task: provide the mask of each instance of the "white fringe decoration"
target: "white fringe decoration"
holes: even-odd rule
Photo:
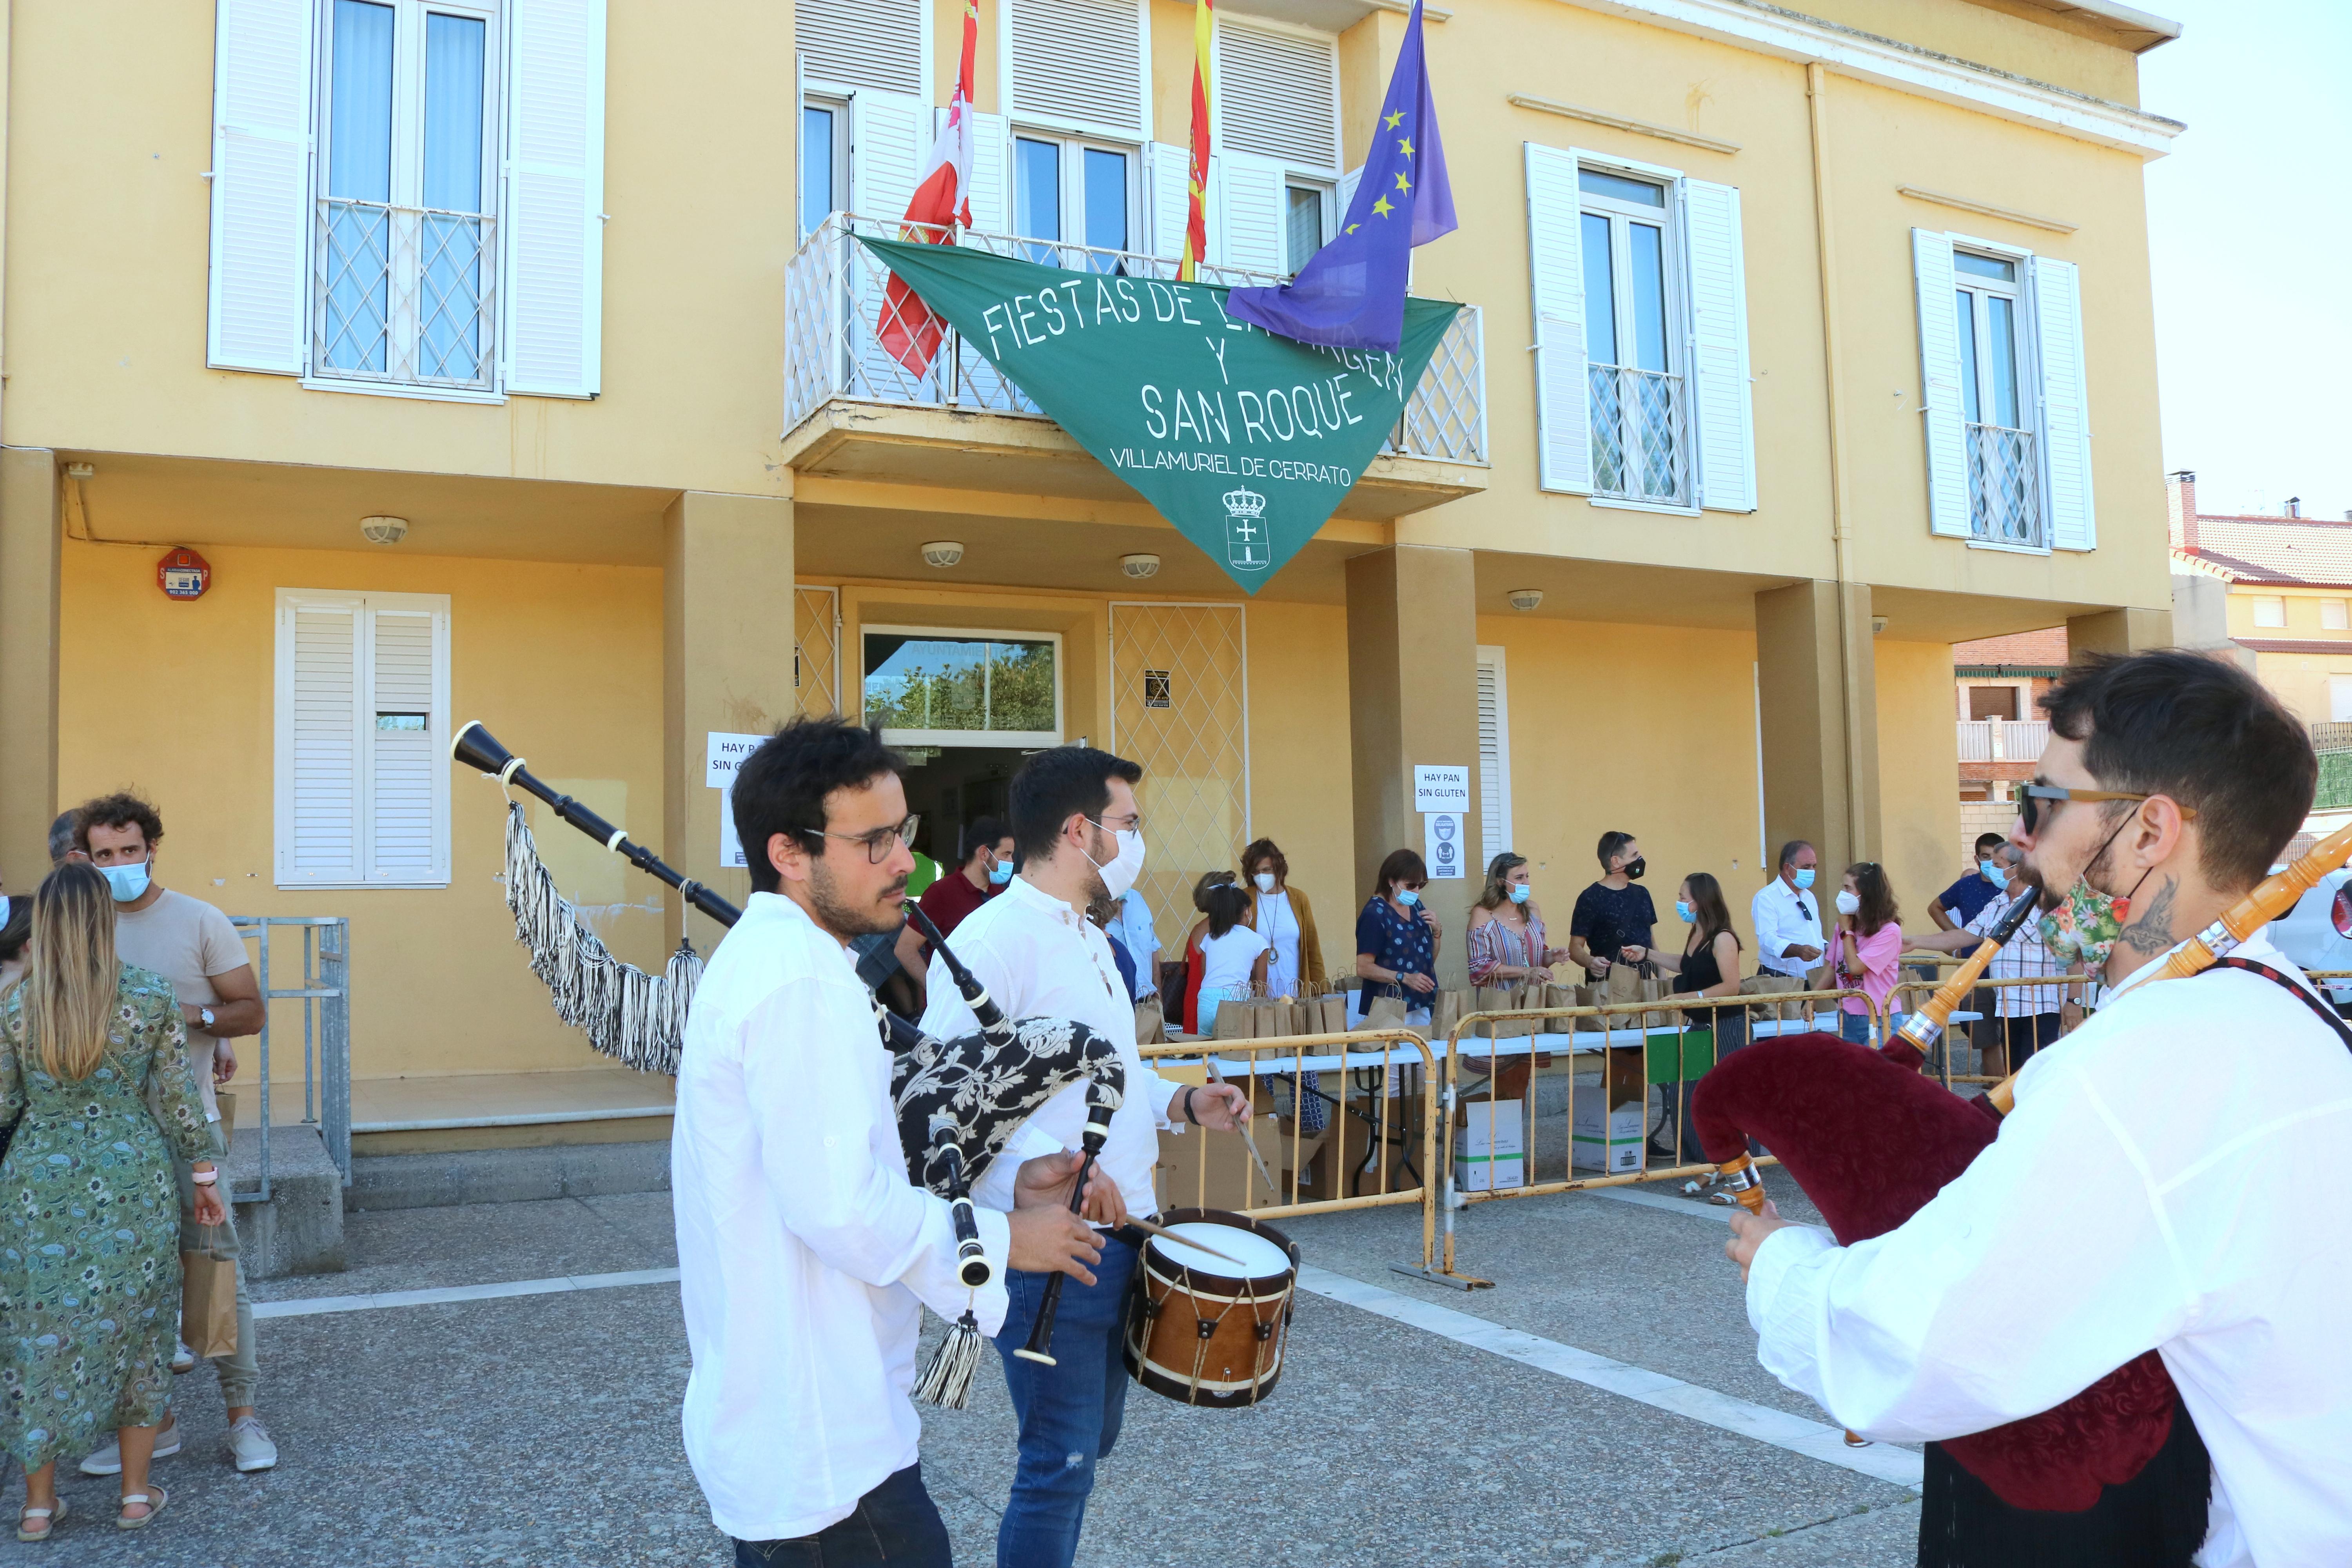
[[[965,1409],[985,1341],[969,1307],[959,1320],[951,1324],[912,1392],[915,1400],[944,1408],[958,1410]]]
[[[531,971],[549,987],[554,1009],[562,1022],[583,1030],[594,1049],[641,1071],[677,1074],[688,1006],[703,969],[702,958],[684,942],[661,975],[655,976],[614,957],[560,893],[539,855],[520,803],[509,802],[505,841],[507,903],[515,917],[517,940],[528,948]]]

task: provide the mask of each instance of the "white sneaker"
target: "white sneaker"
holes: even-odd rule
[[[102,1446],[81,1461],[79,1468],[83,1474],[93,1476],[118,1476],[122,1469],[118,1436],[110,1436]],[[173,1420],[159,1433],[152,1458],[158,1460],[178,1454],[181,1450],[182,1442],[176,1420]]]
[[[237,1420],[227,1430],[226,1441],[238,1472],[250,1472],[275,1468],[278,1450],[258,1417],[249,1415]]]
[[[180,1341],[169,1363],[171,1372],[176,1374],[184,1374],[193,1370],[197,1361],[195,1354],[184,1341]]]

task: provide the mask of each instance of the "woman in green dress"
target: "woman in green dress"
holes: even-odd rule
[[[44,879],[35,896],[29,964],[22,981],[0,1000],[0,1123],[16,1122],[0,1173],[0,1441],[26,1467],[27,1488],[17,1539],[45,1541],[64,1520],[53,1468],[59,1453],[86,1451],[105,1427],[117,1429],[122,1459],[120,1528],[142,1529],[169,1500],[146,1479],[157,1426],[168,1407],[181,1282],[178,1201],[171,1150],[194,1164],[199,1222],[216,1225],[224,1218],[202,1104],[186,1054],[184,1026],[168,981],[115,960],[113,903],[104,877],[86,862],[67,862]]]

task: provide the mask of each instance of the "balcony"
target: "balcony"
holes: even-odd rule
[[[495,389],[496,219],[492,215],[407,206],[343,198],[320,198],[317,204],[312,300],[311,374],[322,378],[471,393]]]
[[[2049,736],[2049,721],[1997,720],[1957,721],[1958,759],[1960,763],[2037,762],[2045,749]]]
[[[786,272],[787,328],[783,421],[786,463],[799,472],[1133,500],[1133,492],[1108,473],[950,328],[925,374],[914,375],[877,341],[890,273],[855,237],[895,238],[911,226],[835,212],[801,246]],[[1472,305],[1458,313],[1396,426],[1339,515],[1384,519],[1415,511],[1486,487],[1482,313]],[[1172,279],[1177,263],[1164,257],[962,230],[956,244],[1068,269]],[[1201,281],[1235,287],[1276,285],[1281,277],[1233,268],[1203,267]],[[1024,463],[1017,475],[1003,468],[1008,456]]]
[[[1981,542],[2039,550],[2048,548],[2049,542],[2040,507],[2040,486],[2033,433],[2025,430],[1969,421],[1963,426],[1969,467],[1972,536]]]

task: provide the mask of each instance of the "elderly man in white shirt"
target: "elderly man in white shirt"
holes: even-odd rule
[[[778,1561],[950,1567],[948,1536],[919,1478],[918,1420],[910,1402],[921,1300],[950,1319],[971,1307],[985,1329],[1005,1311],[1002,1282],[973,1291],[961,1284],[949,1205],[909,1183],[872,1001],[845,952],[849,937],[895,929],[901,919],[913,826],[893,758],[872,731],[831,719],[796,721],[761,746],[739,771],[731,804],[756,891],[714,955],[692,1004],[677,1082],[671,1171],[682,1304],[693,1366],[683,1404],[683,1444],[718,1528],[735,1540],[738,1565],[761,1568]],[[1066,1206],[1077,1159],[1064,1154],[1002,1172],[1020,1207],[980,1215],[980,1238],[996,1269],[1056,1270],[1090,1281],[1100,1244]]]
[[[1108,1226],[1095,1283],[1065,1286],[1054,1326],[1052,1367],[1014,1356],[1029,1337],[1047,1277],[1016,1270],[1009,1281],[1010,1305],[997,1340],[1020,1429],[1020,1461],[998,1536],[999,1568],[1066,1568],[1074,1558],[1097,1461],[1109,1454],[1120,1429],[1126,1389],[1118,1341],[1137,1247],[1115,1233],[1129,1213],[1148,1216],[1157,1211],[1152,1181],[1160,1127],[1234,1129],[1248,1100],[1236,1087],[1176,1085],[1146,1069],[1135,1047],[1134,1015],[1104,934],[1085,917],[1095,898],[1126,894],[1143,865],[1144,847],[1134,790],[1140,767],[1094,748],[1059,747],[1034,753],[1010,784],[1010,815],[1022,869],[1003,892],[966,919],[949,943],[1008,1016],[1053,1016],[1078,1020],[1118,1044],[1128,1083],[1099,1161],[1116,1192],[1088,1197],[1087,1216]],[[1077,1147],[1085,1120],[1083,1086],[1073,1085],[1046,1103],[1016,1132],[973,1196],[982,1205],[1001,1207],[1013,1200],[1004,1164]],[[970,1010],[935,956],[924,1030],[945,1039],[977,1027]]]
[[[2352,1296],[2352,1249],[2341,1244],[2341,1151],[2352,1143],[2352,1038],[2261,931],[2230,955],[2273,973],[2220,967],[2185,980],[2158,980],[2162,960],[2252,888],[2306,814],[2317,771],[2305,731],[2273,698],[2237,668],[2172,650],[2091,663],[2045,697],[2053,734],[2011,837],[2065,921],[2052,931],[2113,985],[2099,1014],[2026,1063],[1998,1140],[1903,1226],[1850,1247],[1768,1215],[1735,1216],[1731,1255],[1742,1267],[1763,1365],[1853,1431],[1889,1441],[1944,1440],[2047,1411],[2152,1348],[2179,1390],[2175,1439],[2201,1445],[2168,1461],[2212,1475],[2210,1509],[2189,1518],[2130,1480],[2110,1484],[2086,1514],[2038,1514],[2000,1502],[1931,1443],[1922,1525],[1922,1564],[2031,1560],[2082,1562],[2308,1568],[2352,1563],[2352,1357],[2344,1351],[2342,1308]]]
[[[1760,970],[1805,980],[1811,971],[1819,968],[1826,947],[1820,897],[1813,889],[1819,858],[1814,846],[1802,840],[1791,840],[1781,847],[1777,876],[1756,893],[1751,902],[1751,918]]]

